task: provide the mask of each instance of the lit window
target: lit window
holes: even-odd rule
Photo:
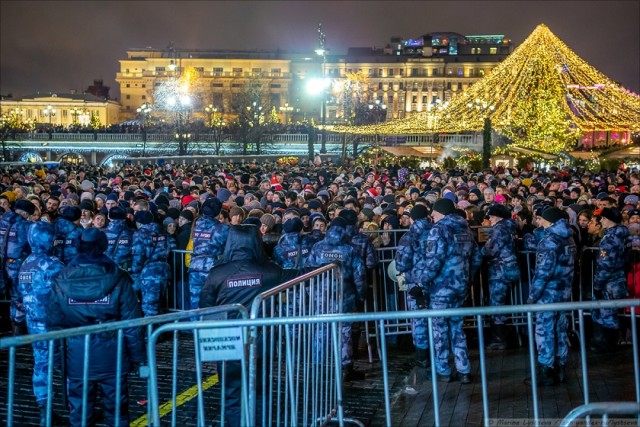
[[[497,48],[495,47],[491,47],[490,50],[490,54],[497,54]]]

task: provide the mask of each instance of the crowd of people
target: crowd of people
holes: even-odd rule
[[[584,248],[597,247],[590,299],[607,300],[640,296],[640,258],[631,256],[633,249],[640,250],[640,174],[635,168],[591,173],[566,167],[547,170],[504,168],[483,171],[419,169],[401,165],[377,166],[336,165],[318,160],[304,164],[263,163],[123,166],[118,168],[65,164],[49,169],[39,165],[0,169],[0,292],[8,294],[13,334],[36,333],[86,324],[161,314],[163,294],[177,276],[188,278],[189,308],[244,302],[264,285],[261,272],[254,281],[246,278],[263,268],[265,277],[277,264],[277,280],[269,277],[269,287],[306,269],[339,262],[344,282],[342,312],[358,312],[365,305],[371,275],[378,264],[377,248],[395,248],[396,269],[407,292],[407,309],[444,309],[462,306],[467,299],[471,279],[483,265],[488,275],[489,305],[507,305],[510,287],[519,280],[518,251],[534,250],[536,263],[527,302],[534,305],[569,301],[576,291],[574,279]],[[441,381],[455,380],[448,356],[453,351],[458,380],[465,384],[472,382],[462,318],[435,318],[433,325],[436,367],[429,366],[427,323],[423,318],[411,321],[417,364]],[[540,312],[535,320],[541,385],[565,381],[567,319],[563,314]],[[614,350],[620,338],[620,324],[616,310],[595,310],[590,348],[598,353]],[[113,398],[116,383],[113,359],[113,337],[96,337],[95,386]],[[46,417],[48,348],[34,345],[34,394]],[[345,381],[363,377],[353,366],[353,349],[358,344],[351,324],[342,323],[342,362]],[[82,372],[69,372],[72,425],[80,424]],[[505,315],[492,316],[489,349],[499,351],[507,347]],[[134,330],[126,332],[131,366],[144,362],[144,338]],[[487,241],[479,241],[476,227],[491,227]],[[105,417],[115,417],[113,400],[105,399]],[[66,357],[82,357],[81,343],[75,343]],[[188,257],[171,257],[173,249],[191,251]],[[122,422],[126,422],[127,406],[122,401]],[[270,260],[274,264],[250,263],[246,260]]]

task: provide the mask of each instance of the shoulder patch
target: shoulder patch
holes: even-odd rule
[[[262,275],[250,275],[246,276],[234,277],[226,280],[226,288],[239,288],[258,287],[262,286],[263,280]]]

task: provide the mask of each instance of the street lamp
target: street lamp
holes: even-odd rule
[[[55,115],[57,111],[50,105],[48,105],[43,111],[44,115],[48,116],[48,119],[50,126],[52,122],[52,117],[55,116]]]
[[[474,109],[480,112],[483,117],[483,140],[482,163],[482,168],[486,169],[490,167],[491,143],[491,136],[492,130],[491,115],[495,107],[487,102],[480,99],[476,99],[475,102],[469,102],[466,106],[470,109]]]
[[[326,74],[326,50],[325,46],[326,40],[326,34],[322,30],[322,25],[320,22],[318,25],[318,42],[319,40],[318,48],[314,51],[317,55],[322,57],[322,79],[325,80]],[[326,88],[324,88],[322,96],[321,121],[321,136],[322,136],[320,153],[325,155],[326,151],[326,134],[325,130],[326,120],[326,107],[327,97]]]
[[[147,141],[146,126],[150,112],[151,113],[152,109],[151,105],[146,102],[137,108],[138,115],[142,115],[142,120],[141,125],[143,144],[143,150],[142,157],[144,158],[146,155],[146,143]]]
[[[282,115],[283,113],[285,120],[285,125],[289,124],[288,123],[288,115],[293,111],[293,107],[289,106],[288,102],[287,104],[286,102],[285,105],[280,107],[280,111]]]
[[[177,132],[176,136],[178,140],[179,150],[179,155],[183,155],[187,153],[186,152],[185,137],[189,137],[191,135],[183,134],[182,130],[183,126],[183,116],[184,112],[190,108],[192,102],[190,96],[184,93],[176,95],[170,96],[167,101],[169,108],[177,112],[178,117],[177,128],[178,132]]]
[[[70,111],[72,118],[72,125],[79,125],[79,119],[78,121],[79,116],[83,113],[83,110],[78,108],[79,107],[73,107]]]
[[[218,110],[219,109],[211,104],[209,104],[206,108],[205,106],[205,111],[209,116],[209,127],[213,127],[214,125],[215,119],[215,115]]]

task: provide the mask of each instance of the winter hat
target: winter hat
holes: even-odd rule
[[[163,220],[163,226],[165,227],[170,224],[175,224],[175,220],[172,218],[168,217]]]
[[[506,199],[504,195],[500,194],[496,194],[495,198],[494,196],[494,201],[497,203],[502,203],[506,202]]]
[[[179,210],[176,208],[170,207],[166,212],[167,216],[175,220],[176,218],[177,220],[180,214],[180,210]]]
[[[346,220],[347,225],[356,225],[357,223],[357,214],[355,211],[348,209],[344,209],[346,210],[342,210],[339,214],[339,218],[340,217]]]
[[[622,222],[622,218],[621,214],[619,210],[615,208],[603,208],[602,210],[597,216],[603,217],[608,219],[616,224],[620,224]]]
[[[374,211],[371,209],[367,208],[363,208],[361,211],[362,214],[370,221],[373,219],[374,215]]]
[[[93,201],[89,200],[84,200],[79,204],[79,208],[82,210],[87,210],[93,212],[95,212],[95,205]]]
[[[266,226],[267,226],[268,231],[271,231],[275,225],[276,224],[276,220],[274,216],[270,214],[266,213],[260,217],[260,222]]]
[[[94,188],[94,184],[91,182],[87,180],[83,180],[80,185],[80,187],[83,191],[87,191]]]
[[[458,208],[460,209],[464,209],[472,204],[469,201],[465,200],[460,200],[457,204]]]
[[[377,190],[373,188],[370,188],[365,191],[369,194],[369,196],[373,197],[377,197],[378,195],[378,194]]]
[[[420,204],[415,205],[417,206],[412,207],[409,213],[409,216],[415,221],[421,219],[427,218],[429,213],[427,208],[424,205]]]
[[[240,207],[235,206],[231,208],[229,212],[229,218],[240,215],[243,221],[245,217],[245,211],[244,209]]]
[[[33,215],[35,211],[35,205],[31,202],[29,200],[21,199],[16,201],[14,207],[14,211],[21,210],[25,212],[29,215]]]
[[[308,202],[308,208],[311,209],[321,209],[322,207],[322,203],[320,200],[316,199],[313,199]]]
[[[207,216],[216,217],[220,212],[222,208],[222,204],[221,200],[216,197],[209,197],[204,203],[202,207],[202,213]]]
[[[303,229],[304,225],[301,219],[297,217],[295,217],[288,219],[283,225],[283,231],[286,233],[299,232]]]
[[[92,193],[88,192],[84,191],[86,192],[81,193],[80,198],[81,202],[83,200],[93,200],[93,198],[94,198]]]
[[[118,206],[113,206],[108,212],[108,218],[111,220],[124,220],[126,217],[126,211],[122,208]]]
[[[552,223],[552,224],[562,219],[567,219],[567,215],[564,211],[559,208],[553,207],[546,209],[542,214],[542,218]]]
[[[98,255],[104,253],[108,246],[108,240],[106,234],[102,231],[96,228],[90,227],[91,228],[84,229],[81,234],[78,242],[77,249],[79,253]]]
[[[183,218],[191,222],[194,218],[193,213],[189,210],[184,210],[180,212],[179,217]]]
[[[80,219],[81,215],[81,210],[79,207],[75,206],[68,206],[61,210],[61,217],[71,222],[74,222]]]
[[[339,217],[334,218],[329,225],[329,228],[337,227],[346,228],[347,224],[344,218],[337,216]]]
[[[388,216],[382,221],[381,226],[383,227],[385,223],[389,224],[393,230],[401,228],[400,227],[400,222],[398,216],[394,214]]]
[[[106,201],[110,201],[109,200],[118,202],[118,197],[115,193],[111,193],[106,197]]]
[[[444,215],[448,215],[452,213],[455,209],[454,202],[449,198],[441,198],[443,199],[439,199],[434,203],[433,210],[440,213]]]
[[[318,212],[316,212],[310,215],[310,217],[309,221],[312,225],[318,218],[326,223],[326,220],[323,214]]]
[[[225,203],[231,197],[231,193],[228,189],[224,188],[220,188],[217,192],[217,194],[216,195],[220,202]]]
[[[506,219],[510,217],[511,213],[508,208],[502,205],[496,204],[491,206],[490,206],[487,212],[487,215],[501,218]]]
[[[457,197],[454,192],[448,191],[450,192],[446,192],[443,196],[443,198],[449,199],[449,200],[454,203],[457,201]]]
[[[139,211],[135,213],[134,218],[136,222],[145,225],[152,223],[154,218],[153,219],[153,214],[149,211]]]
[[[637,206],[639,199],[640,198],[636,195],[629,195],[625,197],[624,202],[625,205],[632,205],[635,207]]]

